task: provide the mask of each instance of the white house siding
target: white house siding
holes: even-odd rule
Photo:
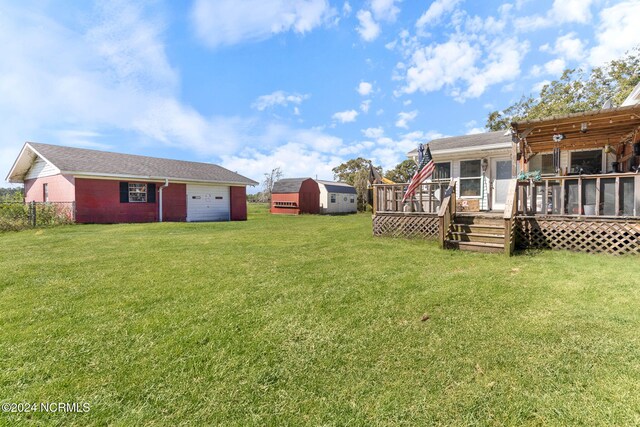
[[[511,155],[511,149],[493,149],[489,150],[470,150],[462,153],[448,154],[439,154],[434,151],[433,156],[434,162],[438,163],[443,162],[451,162],[451,173],[452,177],[456,182],[456,187],[458,190],[458,198],[462,200],[478,200],[479,206],[481,210],[487,210],[491,208],[491,199],[492,193],[491,187],[492,159],[508,159]],[[460,182],[461,162],[468,160],[481,160],[485,157],[489,163],[483,180],[481,180],[481,196],[461,196],[459,192],[460,186]]]
[[[60,170],[54,166],[50,164],[41,158],[38,157],[33,164],[24,178],[25,180],[30,179],[42,178],[43,177],[52,176],[60,173]]]
[[[329,192],[323,183],[318,182],[320,193],[320,212],[324,214],[343,213],[351,213],[357,211],[357,195],[350,193]],[[336,203],[331,203],[331,194],[336,194]]]
[[[202,185],[188,184],[186,189],[187,195],[187,222],[200,221],[226,221],[230,220],[230,192],[228,186]]]

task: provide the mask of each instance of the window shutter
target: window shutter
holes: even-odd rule
[[[156,201],[156,184],[154,183],[149,183],[151,184],[147,184],[147,202],[150,203],[155,203]]]
[[[120,202],[123,203],[128,203],[129,201],[128,186],[128,182],[120,182]]]

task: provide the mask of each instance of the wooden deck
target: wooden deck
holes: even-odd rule
[[[534,249],[555,249],[595,253],[622,254],[640,254],[640,175],[636,174],[606,175],[608,176],[557,177],[535,182],[512,180],[504,212],[456,212],[456,189],[453,180],[445,189],[441,182],[434,185],[424,184],[418,200],[401,203],[402,189],[407,184],[395,185],[393,191],[387,186],[375,186],[374,193],[375,206],[387,208],[382,211],[375,211],[373,217],[373,235],[380,236],[437,239],[443,249],[454,249],[511,254],[516,250]],[[594,201],[597,207],[593,210],[587,206]],[[383,204],[378,200],[386,195]]]

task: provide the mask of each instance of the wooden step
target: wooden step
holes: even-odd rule
[[[504,235],[504,224],[500,225],[490,225],[484,224],[480,225],[470,224],[463,224],[455,223],[451,225],[453,231],[457,232],[476,233],[491,234],[500,235]]]
[[[489,243],[504,244],[504,234],[495,234],[483,233],[471,232],[473,233],[453,231],[448,234],[451,240],[466,242],[484,242]]]
[[[496,216],[470,215],[456,215],[453,222],[456,224],[477,225],[485,225],[500,226],[504,226],[504,219],[500,217]]]
[[[447,248],[453,249],[457,249],[467,251],[479,252],[498,253],[504,252],[504,245],[502,244],[491,243],[481,242],[466,242],[455,240],[446,240],[445,243]]]

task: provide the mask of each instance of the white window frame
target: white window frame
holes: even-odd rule
[[[481,199],[482,187],[483,183],[482,182],[483,177],[482,174],[482,159],[467,159],[465,160],[459,160],[459,181],[460,183],[458,192],[460,198],[476,199]],[[462,196],[462,180],[479,180],[478,195],[468,196]],[[479,176],[467,177],[462,176],[462,162],[478,162],[480,166],[480,172],[481,172]]]
[[[129,203],[147,203],[147,194],[148,188],[146,183],[128,183],[128,199]],[[135,200],[137,199],[144,199],[142,200]],[[133,199],[131,198],[133,194]]]
[[[453,166],[451,161],[443,161],[441,162],[435,162],[434,173],[435,175],[435,170],[437,169],[437,165],[442,164],[448,164],[449,166],[449,175],[451,175],[447,178],[433,179],[430,181],[437,182],[449,182],[451,179],[453,175]]]

